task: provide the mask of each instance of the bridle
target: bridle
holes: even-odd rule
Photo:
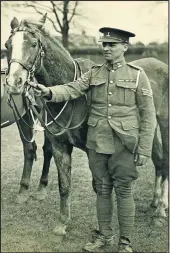
[[[57,122],[57,120],[62,113],[66,107],[68,103],[68,101],[66,102],[61,110],[58,115],[54,118],[49,109],[44,99],[40,95],[40,99],[43,105],[43,107],[45,111],[45,116],[47,119],[47,112],[52,120],[50,123],[45,122],[40,114],[37,110],[34,105],[34,99],[29,93],[30,86],[29,83],[34,78],[36,74],[40,72],[43,64],[44,50],[44,48],[40,34],[34,30],[26,27],[18,27],[13,30],[11,35],[12,37],[14,33],[21,31],[27,31],[31,33],[36,35],[37,38],[38,36],[39,49],[33,64],[32,65],[19,59],[11,59],[9,63],[9,67],[12,62],[16,62],[23,66],[28,72],[28,76],[25,84],[24,85],[23,98],[27,100],[28,101],[24,101],[30,105],[26,106],[29,108],[32,119],[35,125],[37,124],[39,120],[43,128],[50,134],[54,136],[59,136],[63,134],[68,130],[72,130],[77,128],[80,127],[85,120],[87,116],[88,111],[88,107],[81,121],[76,125],[72,127],[70,127],[73,117],[74,110],[75,104],[75,100],[73,100],[71,114],[66,126],[63,126]],[[19,119],[23,121],[29,128],[33,129],[36,127],[29,126],[26,121],[22,118],[18,111],[14,100],[11,94],[9,94],[8,104],[9,104],[13,111],[16,122],[18,126],[19,130],[25,141],[29,142],[33,142],[35,138],[34,137],[30,140],[27,139],[24,135],[17,119],[18,115]],[[58,127],[62,129],[60,132],[56,133],[51,132],[48,127],[53,123],[58,126]],[[75,81],[77,77],[77,71],[76,64],[72,59],[74,66],[75,70],[74,79],[73,81]],[[38,70],[37,71],[37,67],[39,60],[40,62],[40,66]],[[35,120],[33,113],[35,114],[37,118],[37,123]],[[13,102],[13,106],[11,102],[11,100]]]
[[[39,73],[42,67],[43,63],[44,52],[44,48],[41,36],[41,34],[36,32],[36,31],[27,27],[25,27],[21,26],[16,28],[11,31],[11,36],[12,36],[17,32],[22,31],[26,31],[33,34],[37,37],[38,37],[39,48],[33,64],[29,63],[30,62],[25,62],[19,59],[11,59],[9,63],[9,68],[10,66],[10,64],[14,62],[18,63],[25,68],[28,72],[28,76],[27,81],[30,81],[35,75],[35,74]],[[37,66],[39,59],[40,61],[40,66],[38,71],[36,71]]]
[[[43,44],[42,42],[41,35],[36,33],[34,30],[27,27],[20,26],[16,28],[12,30],[11,29],[11,34],[9,38],[13,36],[16,32],[24,31],[28,31],[30,33],[35,34],[38,39],[39,47],[38,52],[32,65],[28,62],[25,62],[19,59],[11,59],[9,62],[8,72],[9,72],[11,63],[15,62],[20,64],[24,68],[28,71],[28,75],[25,85],[24,89],[23,94],[23,99],[25,103],[26,109],[33,121],[33,126],[30,126],[21,116],[18,110],[12,95],[8,93],[8,103],[9,105],[13,111],[14,117],[21,135],[26,142],[32,143],[35,139],[36,131],[34,133],[31,139],[29,140],[26,138],[18,121],[18,117],[28,128],[34,130],[36,126],[38,123],[38,121],[34,116],[31,109],[28,109],[29,107],[26,100],[26,95],[29,91],[30,87],[26,84],[33,79],[36,73],[40,72],[43,64],[44,50]],[[39,71],[36,71],[37,67],[37,65],[40,60],[40,66],[38,70]],[[7,77],[6,79],[6,85],[7,83]]]

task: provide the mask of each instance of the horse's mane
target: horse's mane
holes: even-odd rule
[[[22,25],[29,28],[34,30],[35,31],[39,32],[47,39],[48,39],[50,38],[51,42],[52,40],[56,47],[59,48],[63,54],[67,54],[70,58],[72,58],[70,54],[56,38],[57,37],[53,36],[49,31],[47,31],[43,26],[40,30],[38,22],[32,19],[23,19],[22,21],[21,19],[20,25]]]

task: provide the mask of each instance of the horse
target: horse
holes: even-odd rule
[[[24,163],[22,175],[20,183],[20,188],[15,202],[19,204],[24,203],[28,200],[29,196],[28,190],[29,186],[33,162],[37,160],[37,153],[36,155],[37,146],[35,140],[36,132],[42,130],[39,126],[36,118],[24,102],[24,95],[18,94],[13,96],[13,103],[11,107],[8,103],[9,95],[7,91],[6,79],[7,73],[7,65],[5,68],[1,70],[1,129],[9,126],[15,123],[17,123],[20,136],[23,145],[24,155]],[[42,198],[41,192],[37,191],[37,200]],[[30,91],[33,95],[33,90]]]
[[[148,77],[149,78],[153,94],[153,98],[156,111],[157,122],[157,126],[153,142],[152,156],[152,160],[154,164],[155,168],[155,185],[153,199],[151,205],[152,207],[156,207],[154,223],[156,226],[160,226],[164,223],[164,219],[166,216],[166,210],[168,207],[168,187],[169,165],[169,147],[168,145],[169,141],[168,112],[168,102],[169,86],[168,65],[154,58],[144,58],[139,60],[133,61],[132,63],[143,68]]]
[[[11,21],[12,32],[6,43],[8,53],[9,71],[7,79],[10,94],[21,94],[28,83],[27,80],[34,65],[34,70],[33,74],[38,82],[47,86],[61,85],[69,82],[75,80],[76,72],[77,68],[85,73],[94,63],[87,59],[85,60],[82,59],[75,62],[67,50],[52,36],[43,28],[46,20],[46,13],[38,22],[33,20],[25,19],[20,22],[15,18]],[[65,235],[67,227],[70,221],[70,203],[71,181],[71,157],[73,146],[87,152],[85,145],[87,136],[87,122],[90,105],[90,96],[88,93],[87,96],[83,96],[73,101],[69,101],[64,103],[44,103],[44,106],[48,112],[46,115],[46,119],[45,123],[40,119],[45,129],[45,141],[44,146],[48,147],[44,153],[47,159],[44,165],[43,172],[40,181],[39,188],[44,189],[48,183],[48,174],[51,158],[53,155],[58,172],[58,181],[60,197],[60,213],[57,225],[54,229],[54,232],[59,235]],[[165,87],[168,86],[167,65],[155,59],[149,58],[135,61],[134,64],[142,66],[147,73],[153,87],[154,97],[159,97],[155,101],[159,117],[161,118],[161,113],[159,99],[161,100],[163,96]],[[156,171],[160,171],[156,175],[161,178],[162,182],[167,182],[167,173],[162,174],[162,162],[164,159],[162,145],[159,140],[157,132],[155,132],[153,151],[154,163]],[[165,210],[167,202],[162,196],[158,200],[154,199],[154,205],[161,206],[161,210],[156,211],[156,220],[162,221],[162,214],[166,215]],[[162,142],[167,144],[166,137]],[[168,122],[166,116],[164,121]],[[40,56],[43,51],[43,58]],[[161,200],[163,204],[159,205]],[[164,186],[165,191],[168,189]]]

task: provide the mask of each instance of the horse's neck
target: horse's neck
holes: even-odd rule
[[[54,43],[54,45],[49,43],[49,46],[47,43],[47,48],[43,62],[43,66],[40,72],[36,76],[36,78],[38,82],[43,84],[46,86],[51,86],[64,84],[73,81],[74,77],[75,71],[73,60],[69,54],[65,51],[61,51]]]

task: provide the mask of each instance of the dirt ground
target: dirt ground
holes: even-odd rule
[[[59,197],[58,188],[57,171],[53,159],[50,168],[48,192],[47,198],[43,201],[39,201],[35,198],[42,168],[43,155],[42,151],[43,137],[42,133],[38,133],[37,137],[38,151],[38,160],[34,163],[30,185],[30,199],[24,204],[20,205],[15,202],[19,187],[22,172],[23,160],[23,155],[22,144],[19,137],[18,131],[16,124],[1,130],[1,252],[80,252],[85,243],[91,238],[91,230],[96,228],[95,193],[92,191],[91,182],[91,175],[88,166],[86,154],[77,149],[74,149],[72,160],[72,201],[71,205],[72,215],[72,221],[69,226],[67,235],[62,239],[54,235],[52,231],[56,225],[57,217],[59,213]],[[140,168],[140,176],[135,185],[134,191],[134,195],[136,203],[136,215],[135,226],[133,234],[133,243],[135,252],[168,252],[168,218],[163,228],[155,229],[151,223],[151,218],[153,214],[153,210],[149,206],[152,199],[154,182],[154,169],[151,161],[148,166]],[[116,252],[118,239],[118,228],[115,196],[113,196],[114,200],[114,215],[113,219],[114,235],[114,246],[105,250],[111,252]]]

